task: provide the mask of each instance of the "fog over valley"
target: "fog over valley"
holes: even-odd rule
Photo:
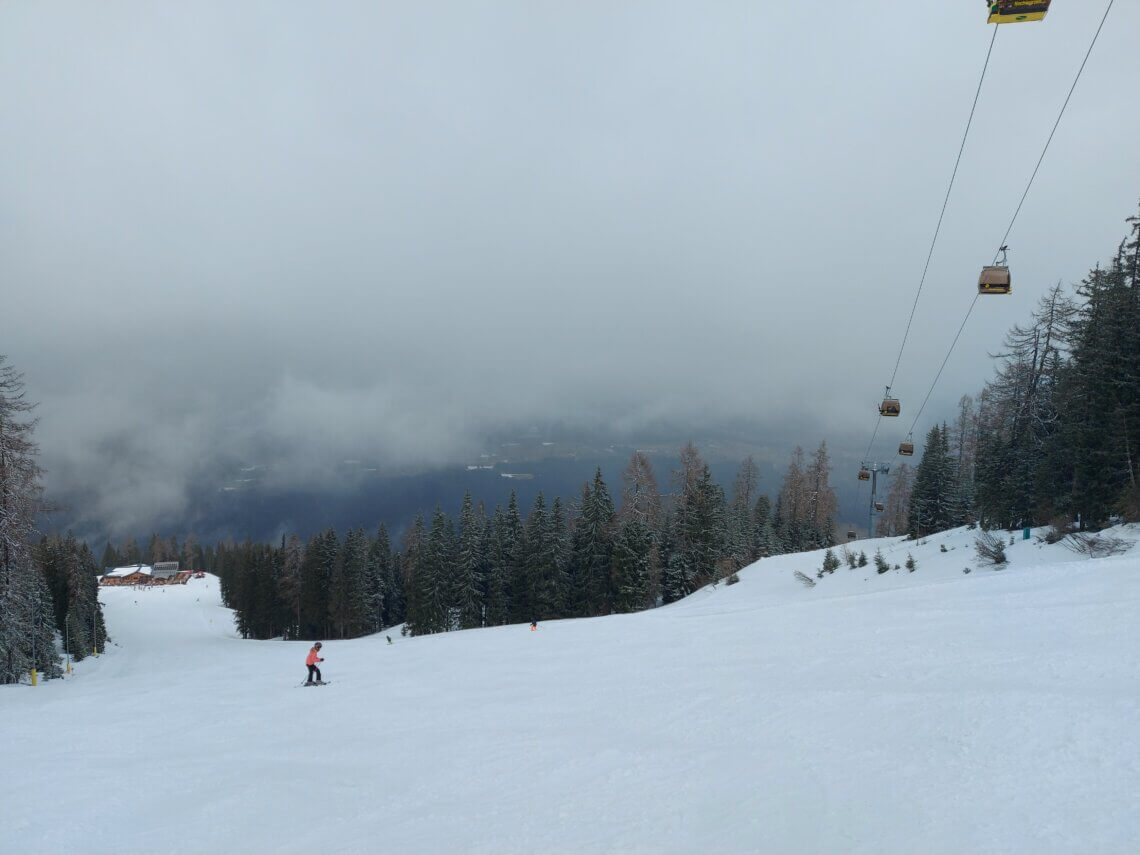
[[[664,446],[672,456],[691,438],[712,462],[739,464],[710,444],[724,435],[768,465],[762,487],[773,494],[794,447],[829,442],[842,517],[856,520],[853,471],[864,457],[889,459],[915,419],[914,438],[953,416],[960,396],[978,394],[1009,326],[1023,321],[1053,284],[1072,285],[1113,254],[1140,187],[1137,113],[1121,106],[1134,75],[1138,6],[1117,3],[1008,237],[1014,294],[980,301],[946,360],[983,264],[990,262],[1097,26],[1100,10],[1063,2],[1041,24],[986,29],[978,11],[947,3],[903,17],[896,2],[877,1],[831,8],[805,29],[804,10],[785,4],[580,4],[550,9],[520,2],[434,5],[255,3],[0,5],[0,350],[26,378],[47,494],[63,507],[57,523],[111,538],[204,522],[225,532],[218,496],[244,467],[260,466],[257,496],[310,493],[315,506],[344,491],[340,462],[361,459],[382,474],[458,470],[535,425],[559,447]],[[876,407],[891,379],[903,416],[876,431]],[[944,217],[938,217],[968,115],[973,121]],[[312,521],[283,515],[276,524],[311,528]]]

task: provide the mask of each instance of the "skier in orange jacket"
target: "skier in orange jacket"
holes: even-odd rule
[[[317,663],[324,661],[319,652],[322,646],[318,640],[310,650],[307,657],[306,662],[308,669],[308,678],[305,685],[309,685],[322,682],[321,673]]]

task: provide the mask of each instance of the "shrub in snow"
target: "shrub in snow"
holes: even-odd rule
[[[1074,533],[1077,529],[1074,521],[1066,517],[1059,517],[1052,520],[1050,524],[1050,528],[1043,537],[1044,542],[1048,544],[1054,544],[1062,540],[1069,535]]]
[[[948,549],[944,543],[940,545],[940,552],[945,553],[949,550]]]
[[[856,555],[845,547],[843,548],[843,554],[844,559],[850,568],[853,569],[857,566],[857,559]]]
[[[977,528],[977,523],[972,521],[966,525],[967,530],[973,530]]]
[[[736,572],[732,572],[725,580],[725,584],[728,585],[736,584],[739,580],[739,576]]]
[[[859,567],[863,567],[867,566],[868,561],[864,551],[860,551],[859,557],[857,563]]]
[[[907,559],[905,565],[909,572],[913,572],[917,569],[917,565],[912,555],[908,551]]]
[[[840,565],[840,561],[835,555],[831,549],[828,549],[825,554],[822,567],[823,572],[830,574],[833,574]]]
[[[1003,544],[994,534],[988,531],[982,530],[975,540],[976,553],[979,561],[999,567],[1007,562]]]
[[[968,566],[963,568],[963,573],[968,575],[971,571],[971,567],[970,569]]]
[[[890,567],[888,563],[881,553],[881,550],[876,550],[874,561],[878,573],[882,574],[888,571]]]
[[[1090,558],[1096,558],[1120,554],[1127,551],[1130,547],[1130,543],[1117,537],[1087,533],[1072,533],[1063,541],[1064,545],[1072,551]]]
[[[806,586],[806,587],[811,588],[815,586],[816,582],[805,574],[799,571],[794,571],[794,577]]]

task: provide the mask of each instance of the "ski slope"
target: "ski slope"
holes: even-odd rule
[[[213,577],[159,590],[103,589],[101,595],[114,645],[63,681],[0,688],[2,853],[427,853],[582,852],[1135,853],[1140,828],[1140,528],[1116,528],[1134,547],[1124,555],[1090,561],[1060,546],[1016,540],[1004,570],[979,568],[970,531],[955,529],[914,545],[896,538],[856,542],[871,558],[879,545],[893,566],[915,555],[917,572],[841,568],[809,590],[792,577],[797,568],[815,578],[823,552],[767,558],[740,573],[740,584],[702,590],[681,603],[644,613],[410,638],[377,636],[325,643],[325,688],[300,688],[308,643],[240,640]]]

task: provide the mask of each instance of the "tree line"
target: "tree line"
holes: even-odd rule
[[[77,660],[104,646],[106,638],[96,593],[97,571],[88,547],[71,537],[47,537],[35,542],[37,516],[44,511],[40,468],[37,463],[38,449],[33,436],[37,421],[32,414],[35,405],[26,400],[23,377],[0,354],[0,684],[19,682],[34,669],[46,677],[58,676],[62,669],[61,648]]]
[[[836,499],[829,483],[830,462],[825,442],[809,460],[796,448],[775,505],[759,489],[759,471],[751,456],[742,462],[728,498],[691,442],[682,449],[670,493],[662,496],[649,456],[635,451],[623,473],[620,501],[616,501],[599,468],[572,503],[539,494],[525,514],[513,493],[506,505],[489,510],[467,493],[455,519],[438,506],[430,516],[420,512],[395,545],[383,524],[371,535],[358,527],[341,536],[329,529],[303,542],[294,534],[275,545],[222,543],[202,555],[220,579],[224,603],[234,610],[239,633],[249,638],[349,638],[403,623],[406,632],[417,635],[504,624],[635,611],[679,600],[705,584],[734,580],[735,571],[763,556],[833,545]]]

